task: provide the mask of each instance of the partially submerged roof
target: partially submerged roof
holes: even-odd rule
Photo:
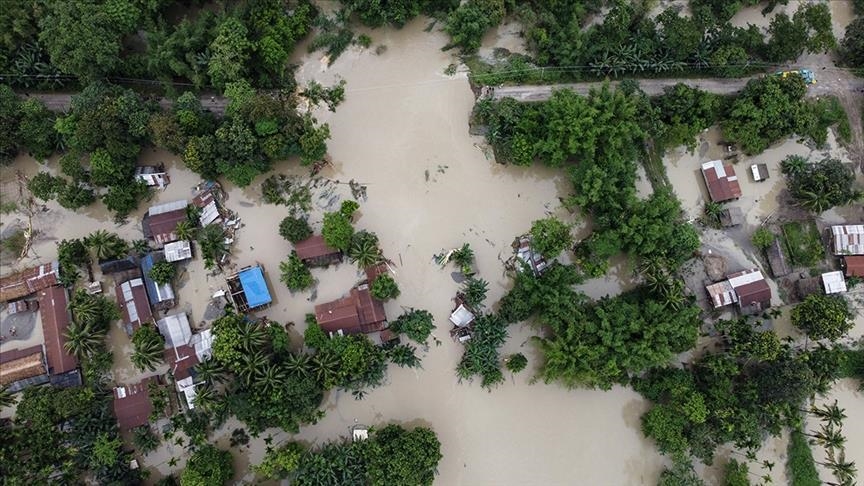
[[[261,266],[255,266],[240,271],[238,275],[242,289],[245,295],[248,306],[251,309],[271,303],[272,301],[262,270]]]
[[[164,250],[165,259],[169,262],[174,262],[188,259],[192,257],[192,250],[190,241],[186,240],[181,240],[169,243],[165,245]]]
[[[163,302],[173,301],[175,297],[173,289],[170,283],[162,284],[158,284],[148,276],[156,261],[153,253],[145,256],[141,261],[141,268],[148,296],[152,305],[154,306]]]
[[[864,277],[864,256],[847,256],[843,257],[845,269],[845,275],[848,276]]]
[[[847,286],[842,271],[834,271],[821,274],[821,278],[824,290],[826,294],[842,293],[847,291]]]
[[[721,307],[735,303],[738,301],[737,296],[728,280],[722,281],[706,286],[706,290],[715,308]]]
[[[66,351],[65,344],[67,340],[65,334],[71,319],[68,309],[68,298],[66,289],[60,286],[53,286],[39,292],[39,303],[45,346],[48,371],[52,375],[66,372],[78,368],[78,359]]]
[[[210,358],[212,354],[212,346],[214,337],[211,329],[208,328],[200,333],[193,335],[190,341],[190,344],[195,351],[196,356],[199,362],[204,361]]]
[[[338,300],[315,306],[315,312],[316,320],[325,332],[336,332],[341,331],[346,334],[370,333],[382,330],[386,322],[386,316],[382,302],[372,297],[367,285],[352,289],[350,294]]]
[[[113,410],[119,427],[124,430],[128,430],[148,423],[149,417],[153,410],[149,395],[148,384],[155,381],[152,377],[135,384],[115,387],[113,393],[114,397],[113,404]]]
[[[59,276],[59,261],[55,261],[30,268],[0,278],[0,302],[5,302],[27,296],[50,286],[57,285]]]
[[[165,339],[165,348],[174,348],[183,345],[189,344],[192,334],[187,315],[183,312],[177,314],[171,315],[157,321],[157,327]]]
[[[157,244],[163,244],[178,240],[179,238],[176,233],[176,227],[178,223],[187,219],[187,213],[186,208],[188,204],[186,200],[180,200],[166,203],[151,207],[143,219],[143,230],[145,238],[153,239]]]
[[[313,235],[305,240],[295,243],[295,250],[299,259],[302,261],[312,260],[324,257],[333,257],[341,255],[341,251],[328,246],[321,235]]]
[[[468,325],[475,320],[475,315],[467,308],[461,303],[452,313],[449,319],[455,326],[460,327],[464,327]]]
[[[185,377],[176,381],[176,384],[178,391],[183,393],[189,410],[194,410],[194,403],[197,396],[196,385],[193,376],[185,376]]]
[[[132,331],[144,323],[152,320],[152,313],[146,291],[144,282],[142,278],[136,278],[114,286],[118,305],[120,306],[123,317],[125,323],[133,327]]]
[[[741,208],[736,206],[735,206],[725,208],[721,211],[719,216],[720,222],[723,227],[731,227],[741,225],[745,220],[744,214]]]
[[[17,381],[46,374],[46,370],[43,362],[41,348],[34,349],[30,354],[12,359],[8,359],[0,363],[0,386],[5,386]]]
[[[168,365],[175,379],[178,380],[191,376],[191,371],[194,366],[199,363],[195,350],[189,343],[172,348],[168,348],[164,351],[163,356],[165,361]]]
[[[711,200],[715,202],[721,202],[739,198],[742,194],[739,181],[731,164],[724,165],[721,160],[714,160],[702,164],[702,173],[706,183]]]
[[[215,198],[211,190],[205,190],[197,194],[193,199],[193,205],[201,209],[199,220],[202,227],[214,223],[221,221],[221,215]]]
[[[864,254],[864,224],[858,224],[856,225],[837,225],[831,227],[833,247],[833,251],[835,255],[860,255]]]

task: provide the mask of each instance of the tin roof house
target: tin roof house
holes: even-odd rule
[[[331,333],[358,334],[362,333],[369,334],[380,332],[386,328],[387,320],[383,303],[371,296],[368,285],[364,284],[355,288],[346,296],[334,301],[315,306],[315,316],[318,323],[325,332]]]
[[[59,276],[59,262],[55,260],[49,263],[26,269],[0,278],[0,302],[5,302],[18,299],[35,293],[39,291],[58,284]]]
[[[706,286],[706,290],[712,302],[714,308],[718,308],[733,304],[737,304],[740,310],[745,313],[762,311],[770,306],[772,293],[761,271],[757,269],[750,269],[728,275],[726,280]]]
[[[313,235],[305,240],[298,242],[294,245],[299,259],[307,266],[326,266],[336,263],[341,263],[343,259],[343,255],[341,251],[328,246],[321,235]]]
[[[864,256],[844,256],[842,259],[842,264],[846,277],[864,277]]]
[[[128,335],[132,335],[141,325],[152,320],[152,313],[145,284],[143,278],[135,278],[115,285],[115,291],[117,302],[120,307],[125,329]]]
[[[120,429],[124,430],[128,430],[148,424],[149,417],[153,410],[153,406],[149,396],[149,383],[156,383],[156,379],[151,377],[135,384],[119,386],[115,387],[113,391],[113,399],[112,408]]]
[[[858,224],[856,225],[836,225],[831,227],[832,249],[834,255],[864,255],[864,224]]]
[[[142,271],[145,286],[150,303],[155,309],[166,310],[175,306],[175,296],[173,288],[170,283],[162,284],[158,284],[149,277],[150,272],[156,262],[165,257],[160,253],[150,253],[141,259],[141,273]]]
[[[187,200],[180,200],[157,205],[151,207],[145,215],[142,221],[144,237],[153,241],[160,247],[166,244],[179,239],[176,230],[177,224],[188,219],[186,209],[188,205]]]
[[[734,169],[731,164],[725,164],[720,160],[714,160],[702,164],[702,173],[709,193],[710,199],[714,202],[722,202],[737,199],[741,197],[742,193],[740,185]]]

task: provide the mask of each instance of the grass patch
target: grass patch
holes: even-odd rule
[[[820,486],[821,484],[815,464],[811,449],[807,439],[800,428],[791,431],[788,449],[787,468],[791,486]]]
[[[859,387],[864,389],[864,349],[846,349],[844,352],[845,357],[838,371],[838,378],[851,378],[859,380]]]
[[[783,224],[781,227],[783,238],[783,242],[789,254],[792,264],[798,266],[812,266],[824,259],[825,250],[824,250],[818,229],[813,221],[807,221],[805,222],[792,222]]]
[[[665,188],[672,187],[668,179],[665,167],[663,163],[663,152],[660,148],[653,146],[653,142],[645,146],[641,160],[647,177],[652,187],[655,192]]]

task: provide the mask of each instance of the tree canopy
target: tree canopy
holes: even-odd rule
[[[791,195],[801,206],[816,213],[820,213],[834,207],[849,204],[862,198],[862,191],[857,186],[853,172],[847,168],[837,159],[827,158],[815,163],[808,163],[802,159],[799,163],[792,163],[791,159],[797,156],[789,156],[781,166],[788,180],[788,184]]]
[[[852,320],[853,316],[849,308],[848,302],[841,296],[815,294],[809,296],[792,310],[791,317],[793,325],[807,334],[813,339],[826,339],[835,341],[844,335],[855,325]]]
[[[180,479],[181,486],[199,486],[222,485],[232,478],[234,471],[230,451],[221,450],[210,444],[205,444],[195,450],[187,462]]]

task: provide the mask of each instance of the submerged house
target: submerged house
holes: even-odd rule
[[[141,325],[152,320],[152,313],[145,284],[143,278],[135,278],[115,285],[115,291],[117,302],[120,307],[125,329],[128,335],[132,335]]]
[[[269,305],[272,300],[263,272],[263,268],[259,265],[247,267],[228,277],[226,281],[229,288],[231,299],[239,312],[245,312]]]
[[[832,249],[834,255],[864,255],[864,224],[856,225],[836,225],[831,227]]]
[[[527,265],[533,272],[537,276],[541,275],[547,268],[548,264],[544,257],[538,252],[531,247],[531,237],[527,235],[523,235],[514,241],[513,246],[516,253],[515,257],[516,261],[516,269],[520,271]]]
[[[456,309],[451,314],[449,319],[453,326],[452,330],[450,331],[451,337],[463,343],[471,339],[472,325],[477,316],[467,307],[463,303],[459,303]]]
[[[41,384],[48,381],[47,370],[44,360],[41,344],[27,348],[0,352],[0,386],[13,393],[21,390],[33,384]]]
[[[134,384],[115,387],[113,391],[113,398],[112,409],[121,430],[129,430],[140,426],[147,425],[153,409],[149,394],[149,383],[156,383],[156,379],[151,377]]]
[[[23,270],[0,278],[0,302],[6,302],[22,298],[47,288],[58,284],[59,278],[59,262],[55,260],[56,261]]]
[[[341,263],[343,259],[343,255],[341,251],[328,246],[321,235],[314,235],[304,240],[299,242],[294,245],[298,257],[306,266],[326,266],[336,263]]]
[[[170,183],[170,179],[164,167],[164,163],[157,165],[149,165],[136,167],[134,175],[136,179],[144,182],[149,187],[158,187],[161,189]]]
[[[111,275],[119,273],[136,271],[141,264],[135,256],[128,256],[128,257],[120,259],[103,260],[99,262],[100,269],[103,275]]]
[[[179,239],[176,233],[176,228],[179,222],[187,220],[187,209],[188,203],[184,200],[180,200],[157,205],[151,207],[145,215],[142,221],[144,237],[153,241],[160,247],[166,244]]]
[[[737,199],[741,197],[742,193],[740,185],[734,169],[731,164],[724,164],[720,159],[703,163],[701,169],[708,191],[711,201],[716,202],[722,202]]]
[[[368,334],[378,333],[386,328],[387,320],[383,303],[372,297],[368,285],[364,284],[351,290],[350,294],[337,300],[315,306],[315,313],[316,321],[326,333],[359,334],[363,333]]]
[[[767,248],[766,253],[771,271],[772,274],[776,277],[780,277],[788,275],[792,271],[787,261],[780,238],[775,238],[771,245]]]
[[[162,284],[158,284],[148,276],[157,260],[152,252],[141,259],[141,270],[150,304],[155,308],[161,310],[166,310],[175,306],[175,296],[173,288],[170,283]],[[163,256],[160,254],[156,254],[160,260]]]
[[[740,310],[745,313],[759,312],[770,307],[772,294],[770,288],[761,271],[757,269],[750,269],[728,275],[726,280],[706,286],[706,290],[715,309],[736,303]]]

